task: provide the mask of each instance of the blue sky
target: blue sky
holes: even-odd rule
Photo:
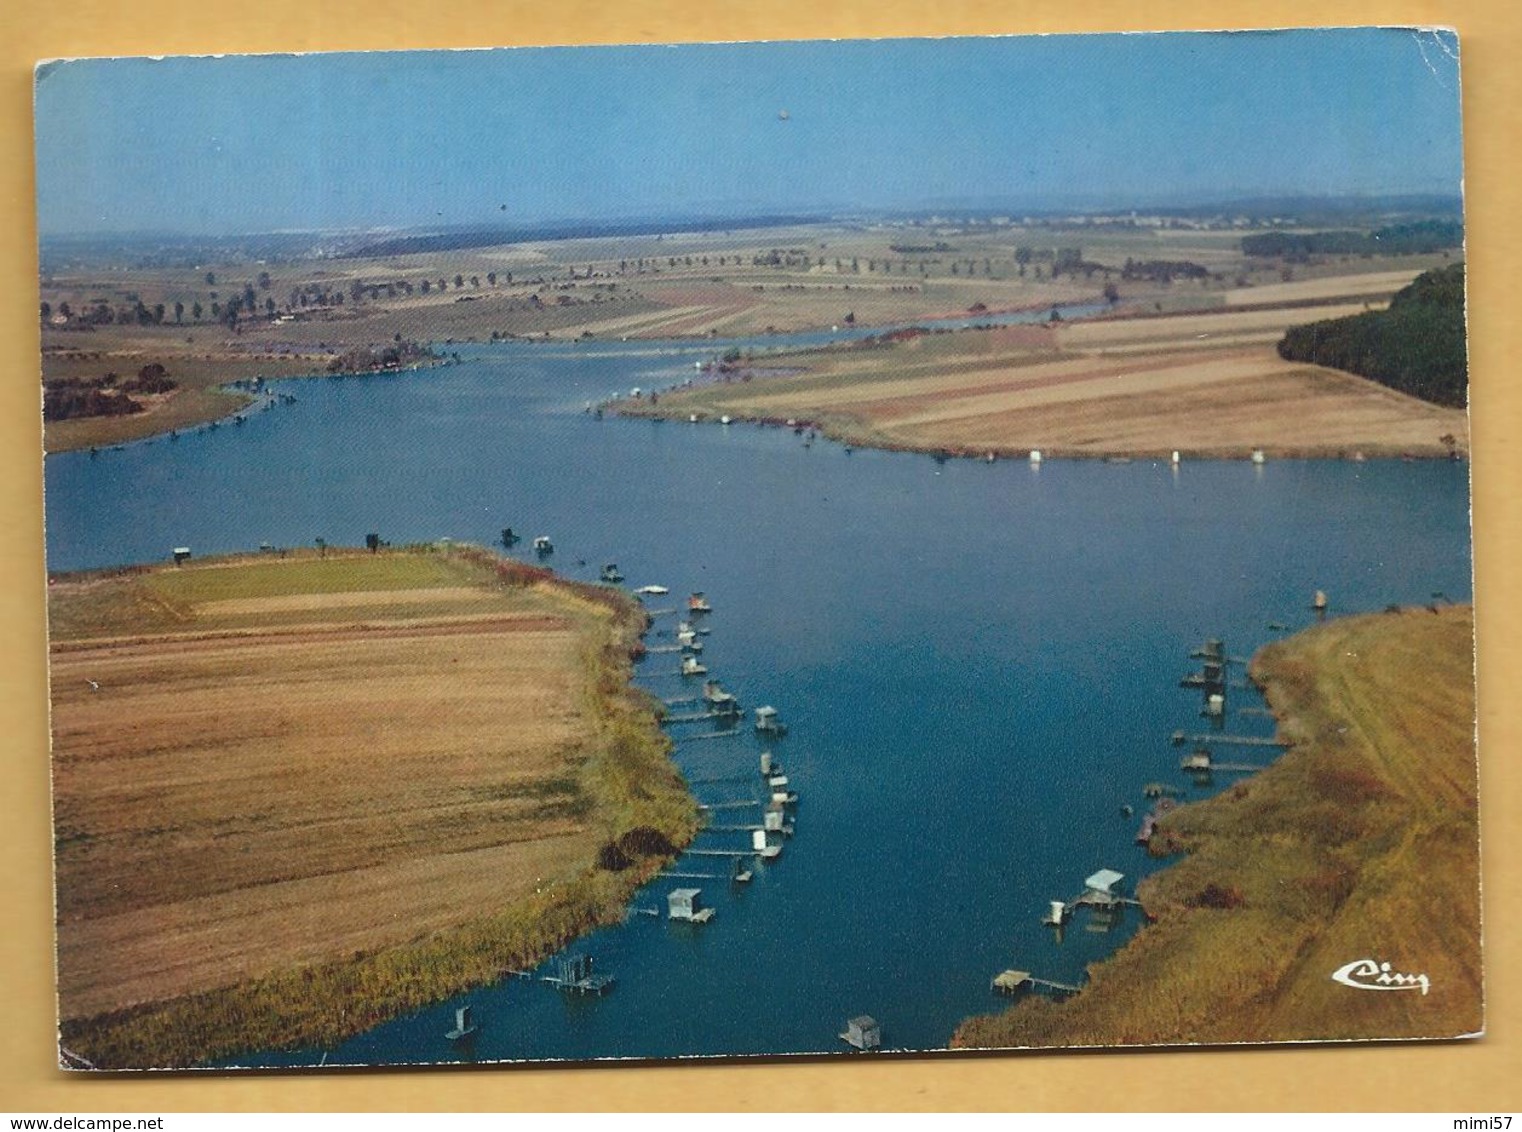
[[[40,68],[36,92],[39,219],[42,233],[157,231],[218,234],[279,230],[524,222],[711,211],[914,208],[945,201],[1004,202],[1014,209],[1101,203],[1151,205],[1260,194],[1458,192],[1461,176],[1457,44],[1447,33],[1361,29],[1334,31],[1028,37],[70,61]]]

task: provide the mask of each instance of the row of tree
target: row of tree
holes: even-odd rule
[[[1386,226],[1370,232],[1339,230],[1304,233],[1272,232],[1243,236],[1241,243],[1243,254],[1256,257],[1275,257],[1301,261],[1315,255],[1378,255],[1429,254],[1458,247],[1463,244],[1463,226],[1461,221],[1434,219],[1404,224]]]
[[[1443,406],[1462,407],[1467,404],[1467,359],[1464,311],[1464,271],[1462,263],[1426,272],[1393,297],[1390,308],[1291,328],[1277,346],[1282,358],[1324,365],[1376,380],[1395,389]]]
[[[50,379],[44,382],[44,419],[49,421],[91,417],[135,414],[144,410],[143,405],[128,394],[150,394],[168,392],[178,384],[170,379],[164,366],[158,363],[150,363],[139,370],[136,376],[123,380],[114,371],[92,378],[75,377]]]

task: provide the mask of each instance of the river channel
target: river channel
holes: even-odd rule
[[[1124,872],[1128,885],[1157,867],[1133,841],[1152,780],[1204,795],[1181,775],[1173,730],[1202,730],[1199,694],[1178,688],[1194,647],[1217,635],[1237,657],[1309,621],[1312,592],[1327,590],[1336,613],[1470,597],[1468,465],[1434,461],[1129,463],[948,460],[843,447],[776,428],[594,417],[582,408],[617,391],[674,384],[731,342],[458,345],[460,364],[416,373],[281,384],[298,399],[217,429],[47,460],[47,548],[52,571],[163,560],[176,545],[203,555],[272,545],[359,544],[371,530],[397,544],[446,538],[492,545],[503,527],[555,539],[554,568],[584,581],[615,560],[631,586],[661,584],[676,598],[701,589],[714,605],[704,662],[746,705],[775,704],[791,732],[770,746],[799,795],[795,833],[747,886],[732,885],[726,858],[685,856],[675,871],[707,876],[653,882],[633,906],[663,909],[672,887],[699,887],[716,917],[700,927],[637,914],[576,944],[618,981],[606,997],[568,997],[539,981],[509,980],[388,1022],[335,1048],[237,1058],[235,1065],[284,1065],[840,1052],[847,1018],[872,1014],[888,1048],[944,1048],[961,1018],[1001,1007],[989,979],[1007,967],[1074,984],[1140,926],[1134,910],[1105,932],[1080,913],[1060,937],[1039,921],[1050,900],[1072,897],[1099,867]],[[760,745],[748,730],[736,738],[678,743],[676,756],[704,804],[756,798]],[[638,681],[666,699],[687,695],[673,655],[656,653],[639,666]],[[469,1003],[482,1030],[470,1047],[448,1042],[455,1006]],[[1229,720],[1230,731],[1266,737],[1272,720],[1248,713]],[[698,848],[744,848],[746,832],[704,832]],[[815,336],[736,343],[742,347],[822,340]],[[715,811],[715,823],[743,824],[739,809]],[[1254,693],[1237,690],[1231,706],[1262,706]]]

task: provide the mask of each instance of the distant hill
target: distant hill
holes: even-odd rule
[[[1277,346],[1280,356],[1288,360],[1310,362],[1358,374],[1417,397],[1443,406],[1464,407],[1467,403],[1467,360],[1464,313],[1464,268],[1462,263],[1426,272],[1393,297],[1390,308],[1291,328]]]
[[[357,242],[340,253],[345,258],[368,258],[462,250],[527,242],[572,239],[647,236],[675,233],[717,232],[796,226],[819,222],[818,215],[767,215],[677,218],[673,217],[597,221],[593,220],[556,222],[520,227],[453,228],[430,232],[408,232]]]

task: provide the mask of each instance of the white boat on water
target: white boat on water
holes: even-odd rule
[[[651,595],[655,596],[668,594],[670,588],[658,585],[649,585],[640,587],[633,591],[635,594],[643,596],[647,595]]]

